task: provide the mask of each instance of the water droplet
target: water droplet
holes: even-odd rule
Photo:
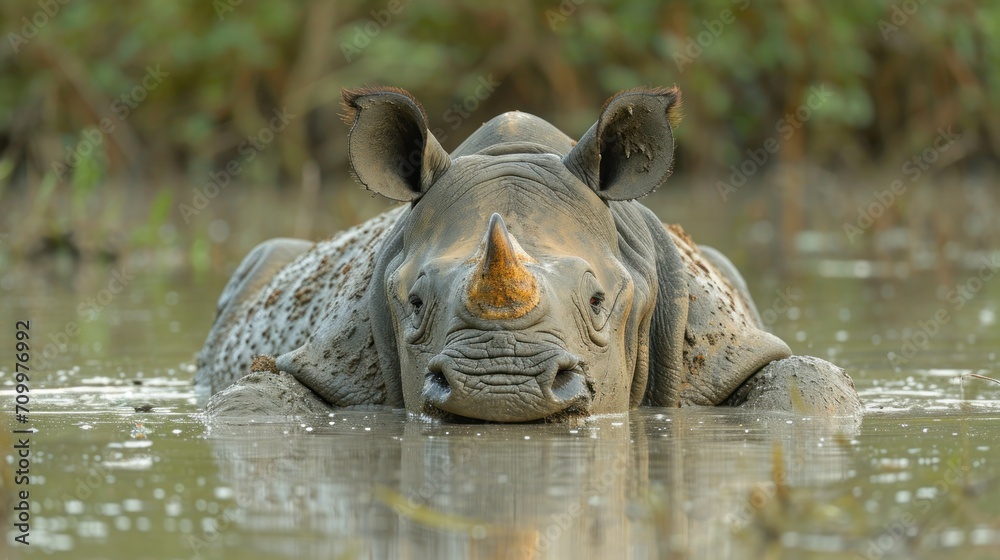
[[[222,243],[228,239],[230,233],[230,229],[228,223],[220,219],[216,219],[209,224],[207,231],[209,239],[214,243]]]
[[[984,326],[988,326],[993,325],[996,321],[996,315],[993,309],[988,308],[984,308],[979,311],[979,319],[980,323]]]
[[[65,512],[69,515],[78,515],[83,513],[84,509],[84,505],[82,501],[76,500],[67,500],[64,505]]]

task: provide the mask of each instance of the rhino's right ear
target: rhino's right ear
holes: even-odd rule
[[[567,168],[605,200],[631,200],[649,194],[663,183],[672,171],[674,146],[673,129],[680,120],[681,93],[677,87],[667,89],[659,88],[639,88],[618,93],[606,102],[598,120],[563,159]]]
[[[408,92],[397,88],[380,87],[342,90],[345,112],[344,121],[351,126],[348,149],[351,168],[354,176],[368,189],[396,201],[416,201],[451,166],[451,159],[428,129],[427,119],[422,107]]]

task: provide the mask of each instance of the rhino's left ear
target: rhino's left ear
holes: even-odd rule
[[[404,89],[382,87],[346,90],[342,92],[345,111],[344,119],[351,127],[348,150],[351,168],[355,176],[367,189],[396,201],[417,201],[450,166],[451,159],[428,129],[426,116],[420,104]]]
[[[667,89],[659,88],[643,88],[620,92],[606,102],[599,118],[564,159],[564,163],[572,173],[593,189],[605,200],[629,200],[645,196],[660,186],[672,171],[674,145],[673,128],[680,120],[681,93],[677,87]]]

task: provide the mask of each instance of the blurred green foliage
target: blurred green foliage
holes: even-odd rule
[[[264,150],[247,175],[258,182],[297,178],[304,159],[316,159],[327,173],[343,171],[342,128],[336,123],[340,87],[382,82],[411,89],[426,105],[433,125],[447,132],[446,146],[455,146],[466,133],[497,112],[516,108],[542,114],[576,137],[593,121],[602,100],[617,90],[643,85],[680,85],[686,95],[686,121],[681,129],[681,170],[700,171],[737,162],[744,150],[775,134],[775,122],[803,103],[811,85],[825,84],[836,94],[810,118],[801,140],[805,155],[821,163],[858,165],[914,150],[940,125],[953,125],[977,138],[976,148],[994,154],[998,137],[1000,4],[986,1],[853,1],[817,3],[792,0],[716,0],[695,2],[555,1],[367,2],[138,1],[124,4],[80,2],[15,2],[0,7],[0,27],[7,35],[0,61],[0,105],[11,109],[0,114],[3,158],[17,163],[17,179],[42,175],[80,140],[80,132],[109,117],[118,128],[97,148],[106,152],[110,173],[154,180],[174,176],[196,177],[230,161],[239,142],[264,127],[273,107],[289,106],[296,119],[277,149]],[[502,84],[453,134],[440,116],[474,92],[480,75]],[[153,88],[139,93],[150,66],[167,75]]]
[[[190,198],[189,192],[234,161],[241,164],[232,184],[298,185],[306,162],[317,161],[325,184],[346,186],[346,129],[340,121],[340,88],[385,83],[409,89],[422,101],[444,147],[451,149],[483,122],[501,111],[518,109],[541,115],[577,138],[593,123],[603,100],[618,90],[645,85],[680,85],[685,97],[685,118],[678,132],[678,175],[720,178],[770,138],[779,138],[783,163],[805,161],[844,172],[882,165],[897,169],[908,157],[927,147],[939,127],[951,126],[963,135],[960,148],[950,153],[947,167],[994,165],[1000,149],[1000,4],[983,0],[847,0],[839,3],[790,0],[729,0],[642,2],[583,0],[340,1],[142,0],[127,3],[25,0],[0,5],[0,107],[0,183],[36,190],[55,174],[59,187],[74,192],[69,221],[94,213],[85,201],[97,191],[125,193],[148,189],[154,224],[165,219],[164,209]],[[818,86],[834,93],[812,109],[799,130],[784,139],[777,128],[800,108]],[[294,115],[287,126],[264,136],[276,108]],[[156,190],[167,186],[179,194],[152,202]],[[149,228],[135,235],[135,242],[150,243],[154,236]],[[247,139],[272,137],[254,150],[245,150]],[[500,84],[482,96],[484,81]]]

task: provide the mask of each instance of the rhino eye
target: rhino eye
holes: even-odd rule
[[[414,294],[409,297],[409,303],[413,309],[414,313],[419,313],[423,306],[423,302],[418,296]]]
[[[606,307],[606,293],[603,287],[592,272],[588,271],[583,275],[582,283],[577,300],[580,312],[589,317],[589,322],[592,327],[598,331],[603,330],[610,315],[609,311]],[[590,311],[588,314],[586,307],[589,303]],[[586,294],[590,294],[588,300]]]

